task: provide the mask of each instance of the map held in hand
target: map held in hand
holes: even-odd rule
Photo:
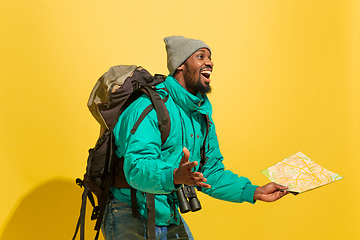
[[[277,183],[281,185],[289,187],[288,191],[295,195],[336,181],[342,179],[343,177],[322,167],[313,161],[303,153],[299,152],[294,154],[274,165],[262,171],[261,172],[273,182]]]

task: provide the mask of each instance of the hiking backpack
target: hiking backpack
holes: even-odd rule
[[[97,232],[94,239],[98,239],[107,200],[110,194],[110,188],[113,186],[119,188],[131,188],[131,196],[133,217],[137,217],[136,190],[131,187],[126,181],[123,170],[123,158],[118,158],[115,153],[115,146],[113,130],[122,112],[133,102],[143,94],[145,94],[150,98],[151,103],[143,112],[130,132],[134,133],[141,122],[152,109],[156,110],[161,135],[162,145],[166,140],[170,131],[170,118],[167,110],[164,104],[168,98],[169,95],[162,99],[156,91],[156,86],[165,80],[165,76],[161,75],[152,76],[149,72],[141,67],[133,65],[118,65],[111,68],[99,78],[91,93],[87,104],[91,113],[101,126],[100,136],[94,148],[89,149],[89,154],[87,162],[86,172],[83,179],[76,179],[77,185],[84,188],[80,213],[73,239],[75,239],[80,228],[80,239],[84,240],[85,218],[85,214],[87,199],[88,198],[93,207],[91,220],[97,220],[94,228]],[[155,207],[153,194],[147,193],[148,223],[148,239],[155,239]],[[95,205],[94,194],[97,198],[98,205]]]

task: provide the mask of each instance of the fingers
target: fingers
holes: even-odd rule
[[[188,149],[185,147],[184,146],[183,151],[184,154],[181,160],[180,165],[185,163],[189,162],[190,153]]]
[[[275,188],[279,190],[284,190],[288,189],[288,186],[284,186],[279,184],[273,183]]]
[[[197,165],[198,165],[198,162],[197,161],[191,162],[189,162],[190,153],[188,149],[185,147],[184,146],[183,151],[184,154],[180,162],[180,167],[183,168],[188,171],[192,171],[190,170]]]
[[[199,182],[206,182],[207,180],[208,179],[204,178],[202,173],[196,172],[190,172],[187,174],[187,178],[189,182],[184,184],[191,185],[193,185],[198,183]],[[192,184],[187,184],[190,183]]]
[[[205,188],[211,188],[211,185],[201,182],[199,183],[198,183],[195,185]]]
[[[275,201],[281,198],[289,193],[289,192],[285,190],[283,191],[278,191],[274,193],[274,201]]]
[[[288,194],[289,192],[286,190],[290,187],[286,186],[284,186],[274,183],[275,184],[275,188],[278,190],[275,192],[277,196],[276,195],[276,200],[279,199],[284,196]]]
[[[187,155],[189,158],[190,154],[189,150],[185,147],[183,149],[184,155]]]
[[[189,178],[190,177],[194,179],[206,179],[204,178],[203,178],[203,174],[199,172],[190,172],[189,174]]]
[[[205,182],[207,182],[207,179],[205,178],[200,177],[202,178],[193,178],[188,181],[189,182],[184,184],[189,185],[195,185],[206,188],[211,188],[211,187],[210,185],[205,183]]]
[[[189,162],[190,153],[188,149],[184,146],[183,151],[184,155],[182,157],[180,161],[179,168],[175,169],[173,174],[174,176],[174,183],[177,184],[195,185],[206,188],[211,188],[210,184],[203,183],[207,181],[207,179],[203,178],[203,174],[198,172],[193,172],[192,169],[199,164],[198,163],[197,161]]]
[[[283,186],[279,184],[272,182],[267,184],[263,186],[262,186],[264,193],[271,193],[281,190],[285,190],[289,188],[287,186]]]
[[[211,186],[207,184],[203,183],[208,181],[207,180],[206,177],[205,179],[202,173],[189,171],[187,169],[185,172],[184,167],[183,165],[182,168],[181,168],[174,170],[174,183],[177,184],[195,185],[207,188],[210,188]],[[185,165],[189,165],[191,164],[187,164]]]
[[[193,162],[188,162],[182,165],[181,167],[185,169],[187,171],[191,171],[191,169],[195,167],[195,166],[199,164],[195,161]]]

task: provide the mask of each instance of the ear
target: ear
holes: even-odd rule
[[[179,74],[179,73],[183,71],[183,64],[179,66],[175,71],[173,75],[174,77]]]
[[[182,71],[183,69],[184,64],[182,64],[175,70],[178,71]]]

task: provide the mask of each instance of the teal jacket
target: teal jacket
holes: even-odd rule
[[[247,178],[241,177],[224,168],[218,142],[214,123],[211,117],[212,113],[212,106],[206,95],[198,94],[194,96],[184,89],[170,74],[164,82],[156,87],[161,88],[166,87],[169,91],[170,96],[165,105],[169,111],[171,127],[169,136],[162,146],[156,111],[152,110],[142,122],[134,134],[130,132],[143,110],[152,102],[144,95],[131,104],[118,119],[114,132],[117,149],[116,154],[120,157],[124,156],[124,173],[129,184],[137,190],[138,212],[147,218],[146,203],[146,192],[155,194],[156,225],[161,226],[172,224],[179,224],[179,218],[178,205],[173,178],[174,169],[178,167],[183,154],[183,147],[189,148],[190,156],[189,161],[200,161],[200,149],[203,144],[206,131],[206,123],[202,114],[207,114],[210,119],[210,126],[206,144],[206,155],[209,159],[203,168],[203,174],[211,188],[209,189],[203,188],[202,192],[218,199],[234,202],[247,202],[254,203],[253,195],[257,186],[253,185]],[[121,201],[131,204],[130,190],[112,188],[113,195]],[[163,98],[168,94],[163,90],[157,90]],[[199,165],[194,168],[195,172]]]

